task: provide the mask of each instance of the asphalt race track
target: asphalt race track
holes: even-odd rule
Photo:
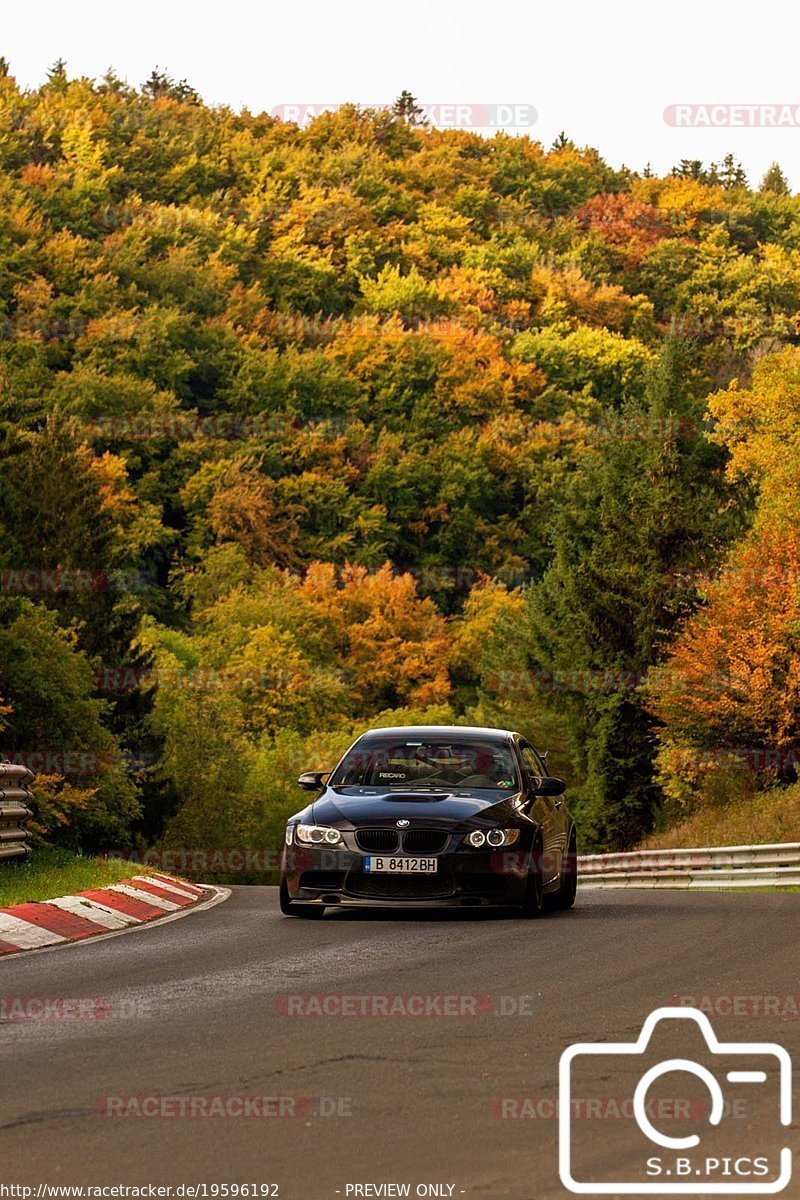
[[[633,1041],[647,1015],[679,994],[731,997],[797,996],[799,958],[800,894],[581,891],[575,911],[529,922],[470,910],[430,915],[332,913],[321,922],[281,918],[275,888],[237,887],[227,902],[173,923],[97,943],[11,958],[0,964],[0,998],[8,1005],[16,998],[96,998],[97,1016],[4,1021],[0,1026],[0,1180],[18,1184],[278,1184],[282,1200],[332,1200],[353,1184],[405,1183],[446,1185],[441,1195],[529,1200],[568,1195],[558,1178],[558,1125],[553,1113],[561,1052],[574,1041]],[[108,1097],[283,1097],[283,1116],[108,1116]],[[362,996],[372,1006],[397,996],[462,1007],[457,1015],[287,1015],[292,1004],[313,1008],[307,996]],[[713,1016],[713,1026],[722,1040],[778,1042],[800,1058],[800,1018],[784,1014]],[[780,1131],[775,1115],[759,1111],[738,1122],[742,1153],[791,1143],[797,1129]],[[584,1120],[580,1133],[599,1171],[611,1166],[609,1140],[632,1126],[631,1121]],[[534,1097],[537,1115],[523,1120],[504,1100]],[[630,1079],[597,1074],[608,1096],[621,1096]]]

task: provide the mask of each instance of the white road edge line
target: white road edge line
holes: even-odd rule
[[[195,904],[147,921],[122,929],[112,930],[83,939],[63,941],[59,944],[44,946],[0,956],[0,971],[4,961],[17,961],[21,959],[66,949],[72,947],[86,947],[96,943],[161,926],[167,923],[181,919],[201,910],[207,910],[229,899],[231,893],[230,888],[220,887],[213,885],[203,885],[213,894],[206,899]]]

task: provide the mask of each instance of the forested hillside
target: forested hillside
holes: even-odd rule
[[[302,129],[265,115],[206,107],[190,86],[156,74],[139,90],[116,79],[71,79],[61,63],[37,92],[21,92],[3,60],[0,90],[0,750],[38,771],[36,830],[41,839],[92,848],[154,843],[187,847],[278,846],[285,816],[301,805],[294,781],[301,768],[325,768],[364,726],[430,720],[518,726],[544,748],[572,788],[586,848],[632,845],[664,805],[676,812],[793,779],[800,734],[800,206],[777,167],[751,189],[737,163],[682,163],[666,178],[609,168],[595,149],[416,126],[408,112],[337,111]]]

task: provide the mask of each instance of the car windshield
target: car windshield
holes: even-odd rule
[[[510,746],[499,742],[471,738],[455,739],[388,738],[357,743],[345,757],[330,780],[332,786],[364,786],[410,790],[446,788],[474,788],[510,791],[518,788],[518,776]]]

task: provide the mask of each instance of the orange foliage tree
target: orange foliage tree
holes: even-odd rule
[[[331,564],[316,563],[311,565],[299,589],[300,595],[324,613],[338,651],[345,662],[361,708],[379,710],[399,703],[422,707],[446,700],[450,693],[448,666],[450,638],[443,618],[432,601],[418,597],[415,578],[410,574],[398,574],[388,562],[375,572],[349,563],[339,571]]]
[[[797,523],[800,512],[800,380],[800,348],[792,347],[761,359],[754,369],[750,386],[744,390],[735,379],[728,388],[714,394],[709,400],[709,412],[716,422],[712,438],[725,445],[730,453],[729,474],[734,479],[743,478],[754,484],[759,490],[759,520],[772,519]]]
[[[622,252],[626,259],[634,262],[640,260],[649,248],[665,238],[672,236],[674,232],[669,222],[658,209],[624,193],[603,194],[598,192],[577,209],[574,216],[579,225],[597,232],[606,242]]]
[[[800,531],[773,525],[755,532],[735,551],[726,570],[706,588],[705,604],[687,623],[664,664],[652,671],[648,681],[649,709],[665,724],[659,763],[666,794],[685,799],[705,771],[724,765],[765,769],[784,777],[792,777],[800,740]]]

